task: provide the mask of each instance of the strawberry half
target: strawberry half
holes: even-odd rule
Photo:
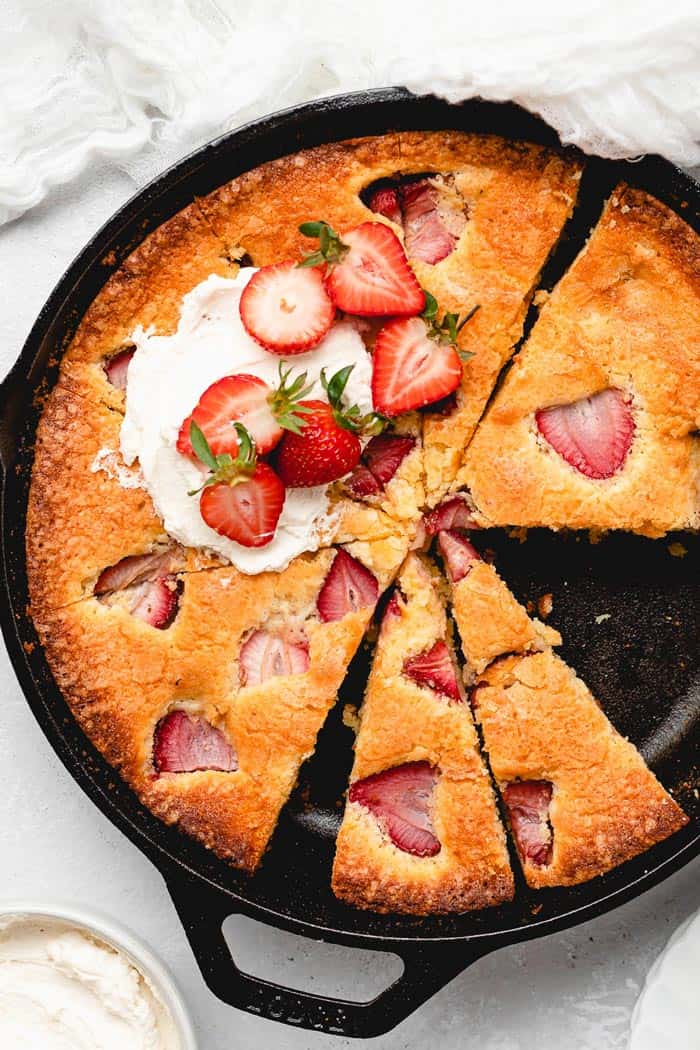
[[[223,732],[213,726],[203,718],[192,716],[182,710],[174,710],[160,721],[155,730],[153,755],[154,765],[158,773],[183,773],[210,770],[233,773],[238,767],[236,754]]]
[[[458,529],[473,529],[478,527],[470,507],[463,496],[457,495],[446,500],[424,516],[425,527],[428,534],[433,536],[442,531]]]
[[[440,851],[441,845],[435,831],[430,812],[437,780],[437,772],[427,761],[406,763],[383,771],[351,784],[348,796],[349,802],[358,804],[369,810],[377,819],[388,835],[392,843],[402,851],[421,857],[435,856]]]
[[[618,389],[609,388],[594,395],[569,404],[550,407],[538,411],[535,416],[538,431],[563,459],[582,474],[591,479],[610,478],[624,463],[630,448],[635,426],[628,396]]]
[[[481,560],[479,553],[473,545],[462,535],[454,531],[445,530],[438,533],[438,543],[441,554],[445,562],[452,583],[456,584],[466,576],[475,562]]]
[[[317,611],[322,622],[334,622],[342,619],[347,615],[375,605],[379,595],[379,588],[376,578],[366,567],[341,548],[339,548],[317,598]]]
[[[137,589],[138,593],[134,595],[135,600],[130,610],[132,616],[147,623],[154,628],[162,630],[167,629],[173,622],[178,610],[182,584],[172,576],[167,576],[145,583]]]
[[[294,641],[280,633],[263,630],[256,630],[246,640],[241,648],[239,660],[241,686],[250,686],[260,684],[275,676],[298,674],[305,672],[309,666],[309,646],[307,641],[298,640]]]
[[[548,818],[553,789],[552,783],[546,780],[534,781],[513,781],[503,788],[502,795],[519,855],[525,861],[540,866],[546,866],[551,862],[553,846],[553,834]]]
[[[363,417],[356,406],[343,407],[342,398],[347,382],[354,366],[345,366],[328,381],[322,371],[321,379],[329,401],[313,400],[300,402],[297,409],[304,412],[303,428],[298,432],[287,432],[279,446],[276,458],[276,467],[284,483],[290,487],[312,487],[327,484],[344,476],[358,465],[362,449],[358,434],[381,424],[374,413]]]
[[[261,268],[246,285],[240,299],[240,315],[243,324],[250,336],[268,350],[274,353],[290,355],[305,352],[318,344],[330,328],[335,316],[335,308],[327,291],[321,274],[316,270],[298,266],[293,260]]]
[[[202,431],[193,420],[190,431],[194,452],[210,472],[200,490],[192,491],[190,495],[200,491],[200,511],[203,519],[214,531],[247,547],[262,547],[272,542],[285,500],[285,488],[279,477],[266,462],[258,462],[252,440],[245,427],[238,423],[234,423],[240,449],[235,460],[229,453],[214,455]]]
[[[462,376],[462,365],[459,354],[453,345],[445,345],[431,336],[424,320],[418,316],[407,319],[392,321],[383,327],[376,339],[373,357],[372,392],[374,409],[383,415],[390,417],[434,403],[451,394],[460,384]]]
[[[434,265],[451,254],[466,223],[466,217],[463,203],[456,192],[448,187],[440,176],[436,178],[407,182],[401,187],[400,194],[406,251],[408,256]]]
[[[342,240],[326,223],[320,222],[303,223],[299,230],[306,236],[319,237],[320,250],[309,255],[301,265],[307,267],[326,266],[326,287],[336,306],[344,312],[364,317],[385,316],[409,317],[420,313],[425,307],[425,296],[408,262],[402,245],[395,233],[383,223],[367,222],[344,234]]]
[[[283,482],[268,464],[259,461],[248,475],[229,481],[220,481],[204,488],[200,497],[200,510],[205,523],[216,532],[244,546],[255,548],[265,546],[272,541],[285,500],[285,488]]]
[[[195,421],[205,436],[213,455],[229,454],[235,456],[238,450],[238,440],[234,422],[240,422],[252,437],[258,454],[265,455],[279,443],[286,429],[300,430],[304,410],[298,402],[308,391],[305,371],[290,382],[291,369],[286,369],[280,362],[278,386],[274,389],[258,377],[246,374],[231,375],[216,381],[205,390],[191,415],[184,420],[178,436],[177,450],[184,455],[194,457],[190,436],[191,422]]]
[[[101,602],[111,605],[118,604],[125,606],[131,615],[157,629],[165,629],[171,625],[178,611],[182,585],[176,578],[174,571],[182,564],[176,547],[163,551],[157,551],[141,555],[127,556],[101,573],[92,591]]]
[[[165,576],[174,571],[182,563],[178,547],[172,547],[164,550],[158,550],[139,555],[127,556],[115,564],[103,570],[94,585],[93,592],[98,597]]]
[[[460,701],[462,697],[459,687],[454,664],[448,648],[444,640],[439,640],[428,650],[406,660],[403,667],[403,673],[409,678],[419,685],[425,686],[454,701]]]
[[[106,359],[103,366],[108,380],[117,390],[125,391],[127,386],[128,369],[135,352],[135,348],[127,348]]]

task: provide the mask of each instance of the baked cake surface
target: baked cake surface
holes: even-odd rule
[[[493,790],[481,758],[472,717],[450,655],[451,642],[437,574],[417,555],[410,555],[401,571],[396,589],[384,615],[361,713],[349,797],[337,841],[332,884],[336,895],[354,905],[375,910],[415,913],[459,912],[503,902],[513,897],[513,883],[503,830],[498,817]],[[390,793],[382,809],[369,809],[384,792]]]
[[[673,529],[696,528],[700,522],[698,491],[700,466],[700,250],[697,237],[679,216],[642,191],[620,185],[614,192],[586,247],[554,290],[469,447],[461,479],[470,491],[481,524],[629,530],[654,537]],[[537,417],[542,410],[574,405],[576,409]],[[591,429],[595,424],[607,432],[604,443]]]

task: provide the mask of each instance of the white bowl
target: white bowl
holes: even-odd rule
[[[700,972],[700,911],[685,921],[675,932],[650,970],[632,1016],[629,1050],[658,1050],[662,1047],[676,1047],[680,1050],[689,1050],[700,1045],[700,998],[698,994],[698,976]],[[694,1033],[693,1042],[688,1041],[690,1032]]]
[[[125,928],[104,915],[70,905],[37,903],[21,900],[0,902],[0,921],[8,919],[36,918],[61,922],[84,930],[125,955],[133,964],[152,984],[170,1015],[181,1043],[182,1050],[198,1050],[195,1034],[184,1000],[169,971],[148,946]]]

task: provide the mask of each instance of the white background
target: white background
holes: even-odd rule
[[[50,749],[26,705],[4,652],[0,654],[1,717],[0,723],[0,794],[2,818],[0,837],[0,904],[12,898],[51,899],[95,908],[128,925],[151,945],[173,970],[189,1003],[203,1050],[248,1050],[274,1046],[284,1050],[323,1050],[350,1046],[351,1042],[289,1029],[235,1011],[216,1000],[204,985],[159,874],[84,796]],[[495,953],[468,970],[392,1033],[367,1045],[383,1049],[500,1050],[620,1050],[626,1046],[630,1012],[651,962],[677,924],[700,905],[700,862],[696,862],[644,897],[599,920],[569,932]],[[58,193],[51,201],[0,230],[0,366],[4,372],[18,354],[35,317],[55,282],[87,239],[136,188],[127,177],[97,166],[80,182]],[[339,949],[328,949],[247,925],[231,934],[235,954],[254,972],[332,994],[372,989],[371,975],[388,973],[386,963]]]

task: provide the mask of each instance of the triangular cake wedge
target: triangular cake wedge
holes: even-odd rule
[[[480,525],[629,530],[656,538],[671,530],[700,526],[698,483],[700,470],[700,241],[680,216],[644,192],[621,185],[614,191],[586,247],[554,290],[469,447],[460,481],[469,489]]]
[[[333,873],[333,890],[338,897],[360,908],[416,914],[464,911],[496,904],[513,898],[513,883],[504,832],[498,817],[493,789],[479,752],[476,731],[453,658],[438,574],[414,553],[406,561],[384,615],[362,710],[347,805],[338,838]]]
[[[469,667],[476,680],[470,696],[492,773],[500,792],[527,883],[534,888],[577,884],[597,876],[630,859],[674,833],[688,822],[684,813],[655,777],[633,744],[618,734],[584,683],[550,647],[519,643],[524,636],[505,628],[500,646],[503,655],[479,673],[479,661]],[[459,631],[470,640],[476,619],[484,615],[483,585],[474,589],[469,580],[482,563],[467,540],[452,533],[454,548],[445,547],[444,534],[439,538],[452,582],[454,614]],[[495,571],[490,576],[491,614],[497,618],[501,608],[511,610],[514,599]],[[468,663],[473,660],[474,646],[468,641],[464,648]],[[459,538],[465,546],[461,561],[455,547]],[[542,634],[533,624],[534,634]]]

